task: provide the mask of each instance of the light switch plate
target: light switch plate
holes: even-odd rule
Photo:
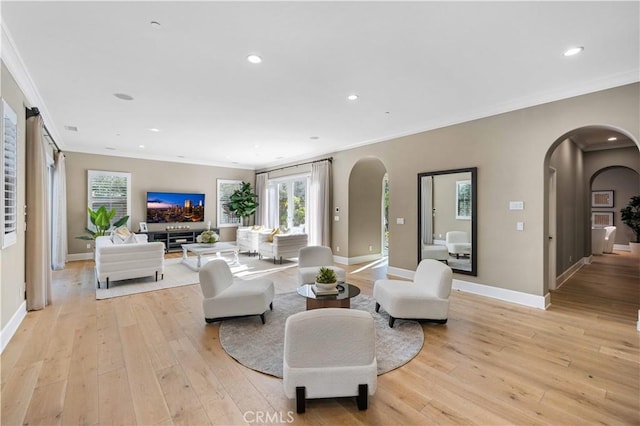
[[[509,209],[512,210],[524,210],[524,202],[522,201],[510,201],[509,204]]]
[[[524,222],[517,222],[516,226],[516,230],[519,231],[523,231],[524,229]]]
[[[396,221],[396,223],[400,225],[404,225],[405,221],[404,223],[404,218],[397,218]]]

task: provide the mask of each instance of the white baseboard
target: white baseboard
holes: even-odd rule
[[[2,353],[9,342],[14,335],[17,331],[20,325],[26,316],[27,312],[26,307],[26,300],[23,302],[7,324],[0,332],[0,353]]]
[[[586,264],[591,264],[591,256],[585,257],[579,260],[579,261],[572,265],[565,271],[556,278],[556,285],[555,289],[559,288],[574,274],[579,270]]]
[[[630,251],[630,247],[627,243],[627,245],[618,244],[614,244],[613,250],[624,251]]]
[[[374,261],[383,257],[380,253],[375,253],[377,254],[373,254],[361,256],[346,258],[348,257],[334,256],[333,258],[334,262],[340,264],[346,265],[350,265]]]
[[[91,252],[87,253],[67,254],[67,262],[71,261],[88,260],[94,260],[94,255],[93,252]]]
[[[550,304],[550,294],[543,296],[539,296],[521,292],[475,283],[454,279],[452,287],[453,289],[488,297],[508,302],[545,310]]]
[[[540,309],[546,309],[550,304],[550,294],[543,296],[538,296],[526,293],[475,283],[454,279],[452,285],[452,289],[496,299],[512,303],[523,305]],[[388,274],[391,275],[409,279],[413,279],[415,271],[388,266]]]

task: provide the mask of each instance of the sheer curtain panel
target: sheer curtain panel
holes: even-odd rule
[[[311,172],[309,202],[309,245],[319,245],[330,246],[330,230],[331,208],[330,202],[331,188],[331,164],[330,160],[324,160],[313,163]]]
[[[269,226],[268,219],[268,210],[269,206],[268,199],[268,174],[266,173],[256,174],[256,193],[258,196],[258,207],[256,211],[255,222],[256,225],[261,225],[267,227]]]
[[[49,148],[43,137],[43,121],[41,116],[27,118],[26,135],[26,227],[26,278],[27,310],[39,310],[51,303],[51,269],[49,225],[48,181],[46,159],[46,152]]]
[[[53,269],[58,270],[64,269],[66,260],[68,245],[67,247],[66,197],[66,173],[65,156],[61,151],[56,153],[53,181],[52,220],[52,265]]]

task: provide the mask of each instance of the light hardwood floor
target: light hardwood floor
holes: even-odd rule
[[[30,312],[1,356],[1,425],[34,424],[119,424],[130,425],[286,423],[330,425],[347,424],[403,425],[458,424],[500,425],[507,424],[640,424],[639,333],[636,329],[637,312],[640,307],[640,262],[626,253],[598,256],[552,295],[552,308],[543,311],[458,292],[452,293],[449,322],[445,325],[423,324],[425,343],[419,355],[405,366],[379,377],[378,389],[366,411],[359,412],[352,398],[310,400],[305,415],[295,415],[295,403],[284,397],[281,380],[245,368],[226,355],[218,342],[218,324],[204,324],[199,286],[195,285],[99,301],[95,300],[92,262],[72,262],[65,270],[54,273],[54,304],[41,312]],[[385,264],[350,274],[350,281],[361,287],[364,294],[371,294],[373,280],[386,274]],[[295,289],[295,269],[273,275],[279,293]],[[363,265],[348,266],[349,271],[359,270]]]

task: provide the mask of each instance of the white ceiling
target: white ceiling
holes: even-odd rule
[[[47,126],[62,150],[249,168],[271,167],[378,141],[633,82],[640,81],[639,2],[155,2],[2,2],[3,57],[12,70],[22,61],[34,86],[28,100],[42,112]],[[562,51],[576,45],[585,47],[583,54],[565,58]],[[254,66],[245,59],[251,52],[261,55],[264,63]],[[134,101],[117,100],[115,93],[130,94]],[[345,98],[354,92],[360,96],[356,102]],[[160,22],[161,29],[152,28],[150,21]],[[77,132],[68,131],[65,126],[77,126]]]

